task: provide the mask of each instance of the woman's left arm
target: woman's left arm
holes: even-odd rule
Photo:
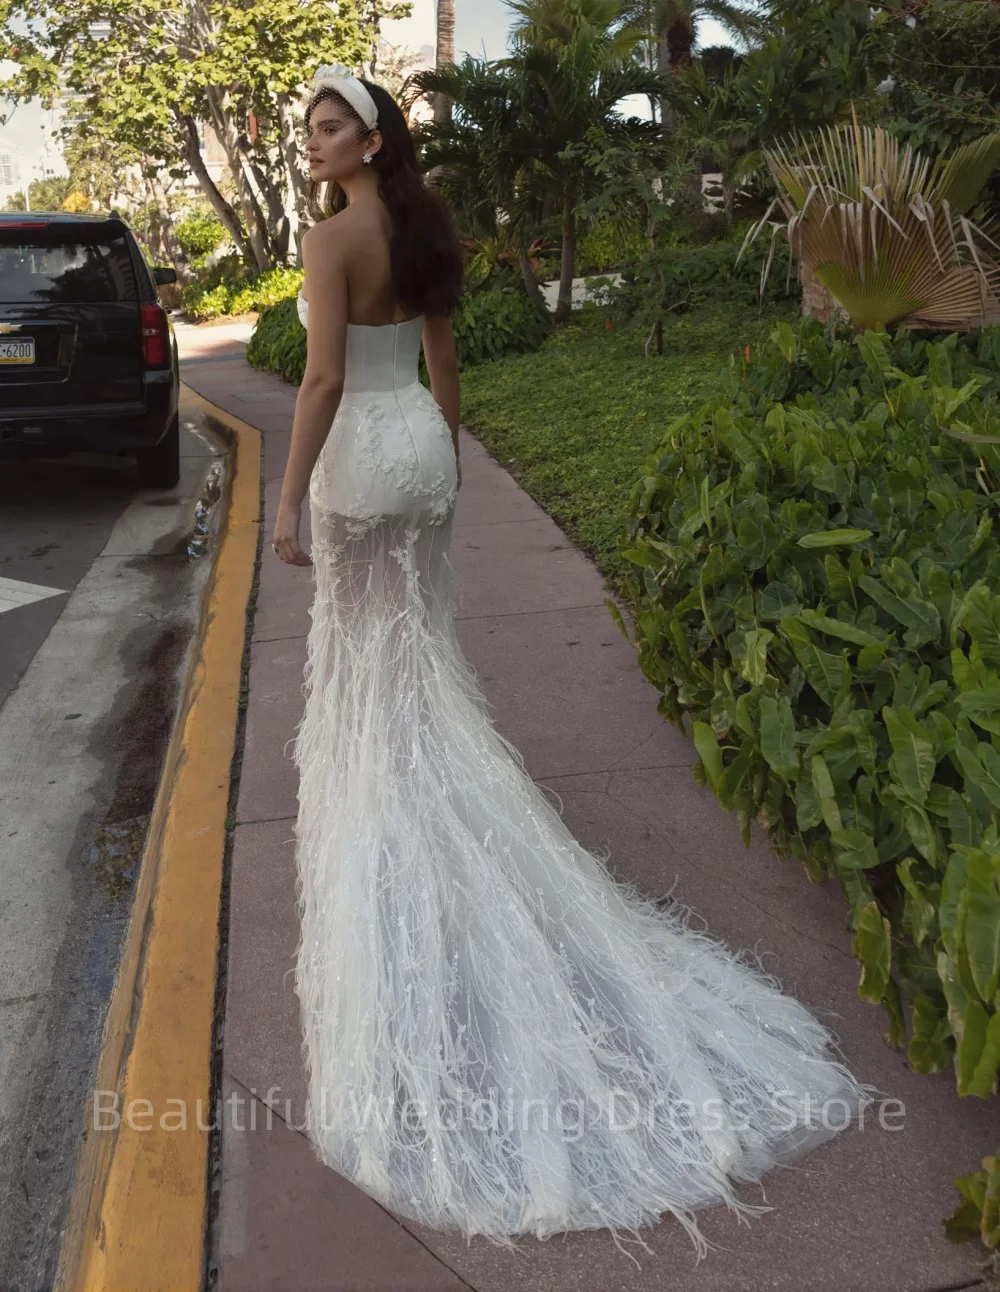
[[[291,565],[311,566],[311,558],[302,550],[299,540],[302,507],[313,470],[337,412],[343,393],[348,305],[346,273],[333,218],[310,228],[301,240],[304,275],[303,293],[308,302],[307,361],[295,408],[289,452],[280,493],[273,538],[279,557]]]

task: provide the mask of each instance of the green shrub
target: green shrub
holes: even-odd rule
[[[296,292],[302,284],[303,272],[299,269],[278,267],[257,275],[251,275],[240,260],[238,267],[233,265],[229,257],[216,268],[213,277],[184,286],[183,298],[186,311],[199,321],[223,315],[235,315],[253,312],[275,304]]]
[[[530,351],[538,348],[551,327],[551,319],[545,307],[532,302],[522,293],[506,288],[467,295],[453,322],[459,366],[463,368],[508,354]],[[288,297],[263,308],[247,350],[247,359],[254,367],[271,372],[294,384],[300,383],[304,372],[306,355],[306,333],[298,318],[295,297]],[[421,375],[426,372],[421,355]]]
[[[213,253],[227,240],[228,236],[222,224],[211,211],[197,210],[190,213],[184,218],[176,222],[175,229],[183,251],[196,269],[203,269],[206,258]]]
[[[892,1045],[906,1043],[903,994],[912,1001],[909,1064],[919,1072],[939,1071],[954,1062],[959,1094],[995,1094],[1000,1051],[1000,546],[993,532],[1000,466],[997,447],[973,439],[1000,433],[1000,326],[971,337],[935,340],[867,332],[854,344],[808,320],[796,331],[779,323],[768,347],[748,365],[734,361],[719,397],[673,422],[630,497],[624,556],[638,571],[627,580],[641,668],[663,693],[657,711],[679,723],[688,715],[700,758],[695,773],[738,818],[747,843],[754,819],[767,828],[778,854],[799,856],[814,882],[835,875],[849,900],[862,999],[886,1007]]]
[[[610,296],[610,304],[619,318],[649,323],[666,313],[682,313],[707,300],[737,303],[756,309],[760,299],[759,286],[762,266],[769,250],[764,239],[757,240],[736,263],[742,242],[742,237],[696,246],[665,246],[654,251],[647,250],[625,263],[622,278]],[[794,272],[788,282],[788,245],[780,242],[774,248],[774,259],[765,289],[764,303],[773,304],[800,296],[800,288]]]
[[[507,286],[466,295],[454,321],[454,330],[459,367],[463,368],[511,354],[530,352],[539,348],[552,326],[551,316],[544,304],[532,300],[524,292]]]
[[[254,368],[272,373],[292,384],[300,384],[305,369],[306,355],[306,332],[298,319],[296,299],[293,295],[261,310],[246,352],[247,360]]]
[[[587,276],[617,270],[626,261],[642,255],[648,241],[640,228],[602,223],[596,225],[581,236],[576,243],[574,271],[574,276]]]

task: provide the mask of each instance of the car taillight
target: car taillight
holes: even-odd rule
[[[141,330],[143,345],[143,363],[145,368],[160,368],[169,366],[169,338],[166,312],[161,305],[153,303],[143,303],[141,307]]]

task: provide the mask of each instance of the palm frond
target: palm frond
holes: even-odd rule
[[[946,159],[942,158],[931,185],[931,194],[935,200],[947,200],[956,214],[965,214],[972,208],[983,186],[1000,164],[1000,132],[994,132],[959,147]]]
[[[839,127],[829,127],[806,138],[794,136],[765,150],[765,158],[778,187],[777,205],[784,211],[785,221],[771,221],[773,206],[748,232],[741,253],[767,227],[783,231],[804,269],[824,283],[858,328],[899,325],[951,328],[983,326],[1000,318],[1000,268],[985,248],[994,241],[965,214],[1000,158],[1000,134],[985,137],[934,163],[878,127],[860,126],[852,109],[853,121]]]

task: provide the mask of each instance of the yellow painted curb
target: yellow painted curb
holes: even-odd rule
[[[222,502],[218,550],[190,660],[181,708],[169,743],[149,828],[123,954],[106,1021],[94,1090],[90,1097],[56,1285],[60,1292],[197,1292],[201,1288],[207,1211],[209,1134],[215,1115],[211,1085],[219,921],[231,765],[235,748],[247,608],[253,580],[261,513],[261,432],[212,405],[184,385],[183,398],[209,417],[229,444],[229,464]]]

